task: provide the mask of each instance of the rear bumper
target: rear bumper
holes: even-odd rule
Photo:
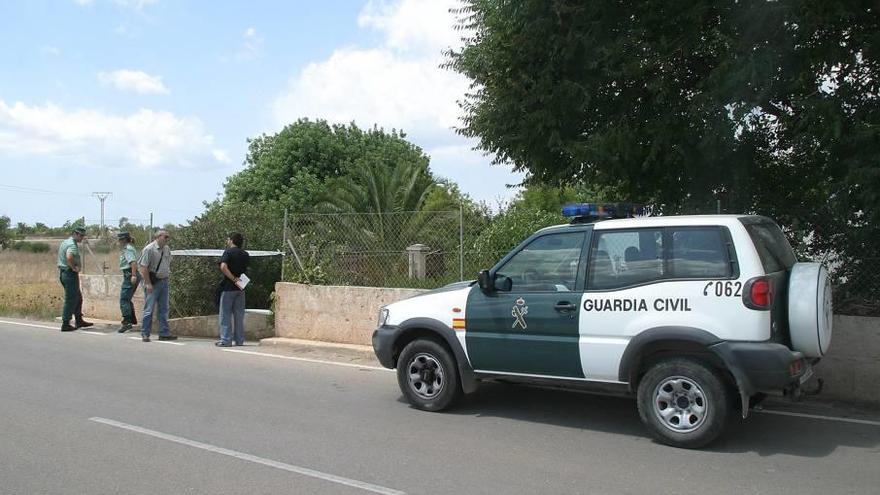
[[[788,390],[794,387],[798,387],[812,375],[812,367],[802,353],[794,351],[783,345],[772,343],[738,342],[721,342],[710,347],[723,359],[736,380],[741,392],[751,395],[761,392],[772,392]]]

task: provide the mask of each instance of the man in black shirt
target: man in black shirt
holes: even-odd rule
[[[236,232],[230,234],[227,240],[227,248],[220,259],[220,270],[224,276],[221,286],[220,306],[219,311],[220,339],[215,345],[222,347],[231,347],[233,338],[233,334],[230,323],[234,324],[234,339],[235,345],[240,346],[244,344],[245,294],[241,277],[246,272],[249,261],[249,254],[242,249],[244,240],[242,234]]]

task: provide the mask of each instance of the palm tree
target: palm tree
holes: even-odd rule
[[[438,228],[430,213],[421,211],[427,197],[436,184],[428,170],[427,161],[399,161],[391,164],[378,160],[362,160],[355,164],[346,175],[331,182],[323,200],[316,205],[317,215],[311,217],[315,221],[307,230],[313,231],[312,240],[317,240],[324,251],[335,251],[336,266],[343,270],[349,283],[362,283],[375,284],[382,280],[389,282],[396,272],[406,272],[405,247],[425,240],[430,229]]]
[[[342,226],[347,235],[346,244],[354,248],[393,250],[401,249],[411,242],[415,242],[426,227],[428,215],[418,214],[435,183],[431,177],[426,163],[410,162],[399,162],[391,166],[377,161],[359,161],[347,175],[333,181],[329,186],[324,199],[317,206],[318,211],[333,215],[334,223]]]

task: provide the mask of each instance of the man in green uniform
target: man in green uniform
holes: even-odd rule
[[[121,232],[116,235],[121,249],[120,258],[120,266],[123,276],[120,297],[120,307],[122,315],[122,326],[119,328],[118,333],[125,333],[137,324],[132,298],[139,283],[139,279],[140,275],[137,267],[138,255],[132,244],[133,240],[128,232]]]
[[[84,228],[78,227],[73,230],[71,237],[61,243],[59,247],[57,264],[60,272],[60,281],[64,289],[64,300],[61,331],[64,332],[86,327],[90,327],[94,324],[84,321],[82,313],[82,296],[80,288],[79,273],[82,265],[79,248],[79,244],[85,237],[86,232]],[[75,326],[70,325],[70,317],[75,316]]]

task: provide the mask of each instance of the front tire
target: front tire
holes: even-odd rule
[[[397,376],[400,389],[410,404],[419,409],[429,411],[440,411],[450,406],[457,400],[461,393],[461,389],[455,361],[447,349],[436,341],[425,339],[417,339],[407,345],[401,353],[397,362]]]
[[[656,439],[662,443],[680,448],[700,448],[715,440],[725,428],[731,406],[731,399],[723,379],[715,370],[696,360],[680,358],[664,360],[651,367],[639,383],[637,395],[638,408],[641,419]]]

